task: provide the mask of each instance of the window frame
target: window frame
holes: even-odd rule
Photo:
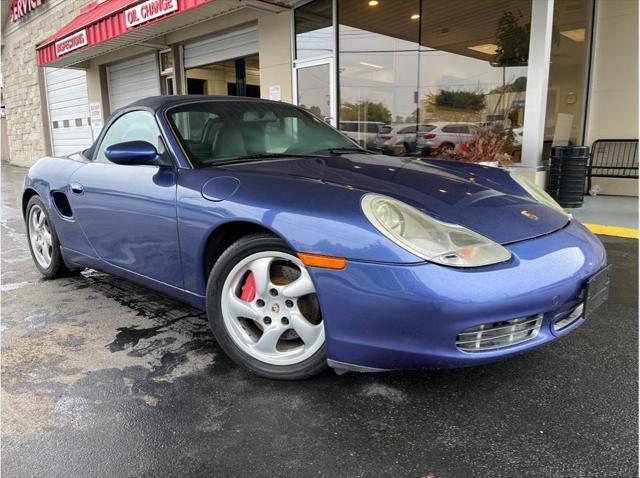
[[[106,136],[116,122],[128,114],[135,112],[145,112],[150,114],[153,119],[158,132],[158,136],[161,143],[163,151],[159,151],[159,144],[154,144],[160,156],[164,158],[168,158],[172,166],[176,166],[176,162],[169,150],[167,146],[167,142],[165,138],[160,124],[154,110],[142,107],[131,107],[121,111],[110,119],[101,132],[98,138],[92,146],[87,150],[85,152],[91,149],[91,157],[86,158],[92,163],[98,163],[98,154]],[[106,164],[118,165],[108,160],[107,160]],[[145,165],[137,165],[141,167]]]

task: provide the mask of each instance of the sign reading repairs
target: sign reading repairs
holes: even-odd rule
[[[127,28],[131,28],[138,25],[178,10],[178,0],[149,0],[125,11],[125,23]]]
[[[55,47],[56,56],[59,57],[72,51],[87,45],[87,37],[86,30],[83,29],[56,42]]]
[[[12,22],[15,22],[24,16],[28,14],[39,7],[43,4],[45,0],[12,0],[9,4],[9,14]]]

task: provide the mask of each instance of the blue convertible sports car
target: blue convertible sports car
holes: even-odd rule
[[[503,170],[465,163],[380,156],[363,149],[313,115],[289,104],[250,99],[202,96],[148,97],[114,113],[92,148],[68,157],[43,157],[28,171],[22,204],[34,264],[46,278],[54,278],[89,266],[134,281],[207,311],[211,329],[224,351],[238,364],[264,377],[295,380],[316,374],[326,367],[360,371],[473,365],[518,354],[554,340],[579,326],[607,297],[609,276],[605,252],[599,240],[562,210],[546,193],[527,179]]]

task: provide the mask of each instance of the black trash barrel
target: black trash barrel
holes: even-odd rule
[[[589,156],[589,148],[585,146],[563,146],[561,147],[553,147],[551,153],[547,184],[548,193],[564,208],[570,208],[581,207],[583,203],[584,192]]]

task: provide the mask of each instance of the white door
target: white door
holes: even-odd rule
[[[142,56],[111,64],[107,68],[108,85],[110,106],[112,112],[117,109],[145,97],[159,95],[161,94],[157,55],[155,52]]]
[[[254,25],[185,45],[184,48],[184,68],[188,69],[199,66],[247,56],[257,54],[259,50],[258,45],[258,39],[257,26]]]
[[[87,89],[86,74],[85,70],[79,69],[69,69],[45,68],[45,77],[53,155],[58,156],[71,154],[87,148],[92,144],[93,140],[90,118]]]

